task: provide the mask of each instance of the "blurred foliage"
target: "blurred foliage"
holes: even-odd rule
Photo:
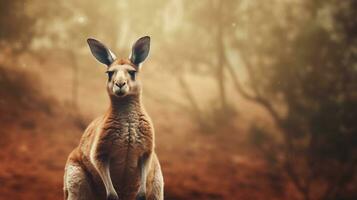
[[[272,115],[283,134],[285,149],[285,159],[283,167],[305,199],[330,199],[343,198],[343,188],[354,179],[356,163],[357,126],[354,122],[357,117],[357,58],[356,54],[357,42],[356,10],[357,6],[356,1],[311,1],[303,3],[293,4],[287,3],[280,8],[287,11],[281,15],[273,15],[274,8],[269,2],[259,4],[260,12],[249,19],[254,24],[259,24],[259,20],[266,23],[262,26],[257,26],[245,29],[252,40],[243,39],[234,39],[236,51],[245,52],[241,54],[246,64],[251,80],[251,87],[255,94],[255,100],[268,110]],[[324,192],[317,193],[315,187],[321,187],[325,188]],[[316,186],[316,181],[324,183]],[[269,23],[267,17],[273,17]],[[261,143],[261,136],[256,139]],[[254,6],[250,9],[257,10]]]
[[[20,51],[27,48],[32,39],[34,32],[34,26],[35,20],[33,16],[29,15],[26,11],[26,3],[30,2],[27,0],[14,0],[12,1],[0,1],[0,25],[1,29],[0,34],[0,45],[4,43],[12,46],[16,50]]]
[[[37,86],[38,82],[37,78],[33,75],[17,69],[16,68],[8,69],[4,66],[0,64],[0,94],[1,98],[0,103],[0,113],[7,113],[7,115],[0,116],[0,121],[5,120],[2,118],[8,118],[13,119],[13,117],[20,115],[25,110],[29,111],[34,110],[40,110],[48,114],[51,114],[50,99],[44,95],[39,87]],[[19,83],[19,77],[21,77],[21,81]]]

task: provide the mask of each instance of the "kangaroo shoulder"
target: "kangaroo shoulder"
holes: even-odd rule
[[[88,137],[90,137],[94,134],[100,131],[104,123],[105,116],[102,116],[98,117],[91,122],[88,126],[84,132],[83,136],[82,138],[84,139]]]
[[[92,121],[88,126],[84,132],[84,133],[82,136],[79,146],[80,146],[80,150],[84,152],[86,155],[90,149],[90,148],[96,138],[96,137],[100,132],[103,125],[104,117],[105,116],[100,116]]]

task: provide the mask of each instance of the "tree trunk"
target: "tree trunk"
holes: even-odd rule
[[[218,87],[219,93],[219,97],[222,111],[226,110],[227,106],[226,94],[225,79],[224,74],[225,76],[224,70],[225,72],[225,61],[223,37],[223,32],[224,26],[221,17],[222,3],[220,3],[219,5],[218,3],[217,14],[218,25],[217,28],[216,39],[217,59],[217,63],[216,70],[217,68],[216,76]]]

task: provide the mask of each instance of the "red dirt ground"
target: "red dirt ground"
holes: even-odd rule
[[[177,138],[176,143],[162,144],[159,138],[157,148],[164,174],[165,182],[165,197],[172,200],[197,199],[273,199],[278,198],[270,189],[263,163],[258,157],[245,155],[244,152],[238,152],[236,146],[240,144],[231,138],[213,135],[192,134],[187,138]],[[0,171],[0,199],[54,199],[62,199],[62,179],[65,160],[70,151],[76,146],[81,134],[80,130],[73,121],[73,117],[68,116],[57,113],[48,114],[41,112],[22,115],[22,120],[15,122],[10,116],[2,125],[0,134],[2,135],[0,157],[1,166]],[[221,143],[216,143],[218,138]]]
[[[156,131],[156,147],[163,171],[165,183],[165,200],[180,200],[201,199],[205,200],[226,199],[241,199],[245,200],[256,199],[296,199],[296,194],[290,185],[279,186],[277,179],[267,169],[262,158],[248,146],[245,138],[248,132],[247,117],[239,115],[232,119],[231,126],[224,126],[212,133],[204,133],[192,122],[188,113],[184,114],[164,107],[160,108],[159,103],[149,99],[145,102],[149,105],[148,110],[153,119]],[[40,100],[42,94],[31,93],[30,97],[19,100],[17,91],[13,91],[11,83],[9,86],[0,87],[0,95],[0,147],[0,200],[23,200],[46,199],[50,200],[63,199],[62,187],[64,167],[66,159],[71,150],[77,145],[82,133],[83,127],[94,117],[90,114],[84,116],[85,120],[73,114],[73,110],[53,99]],[[59,71],[53,72],[56,68],[47,68],[60,77],[67,77]],[[68,91],[59,88],[58,92],[64,95]],[[9,96],[8,92],[15,92]],[[43,76],[49,73],[44,71]],[[83,113],[92,113],[87,110]],[[57,81],[53,86],[59,85]],[[34,104],[38,106],[26,106]],[[243,103],[240,107],[246,107]],[[31,69],[36,71],[35,66]],[[252,110],[251,106],[246,108]],[[96,81],[94,85],[99,85]],[[94,101],[90,99],[86,102]]]

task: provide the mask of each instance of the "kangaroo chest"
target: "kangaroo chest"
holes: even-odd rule
[[[145,144],[143,143],[147,142],[145,137],[146,133],[142,133],[140,130],[140,124],[138,120],[123,120],[120,124],[120,126],[116,128],[115,129],[113,137],[113,144],[118,147],[120,148],[131,147],[136,147],[140,148],[140,144]]]
[[[117,119],[112,125],[108,127],[108,131],[106,134],[110,139],[112,143],[112,150],[115,151],[120,150],[124,150],[130,148],[138,151],[148,149],[146,148],[151,148],[152,142],[152,129],[150,124],[145,118],[133,117],[128,119]]]

